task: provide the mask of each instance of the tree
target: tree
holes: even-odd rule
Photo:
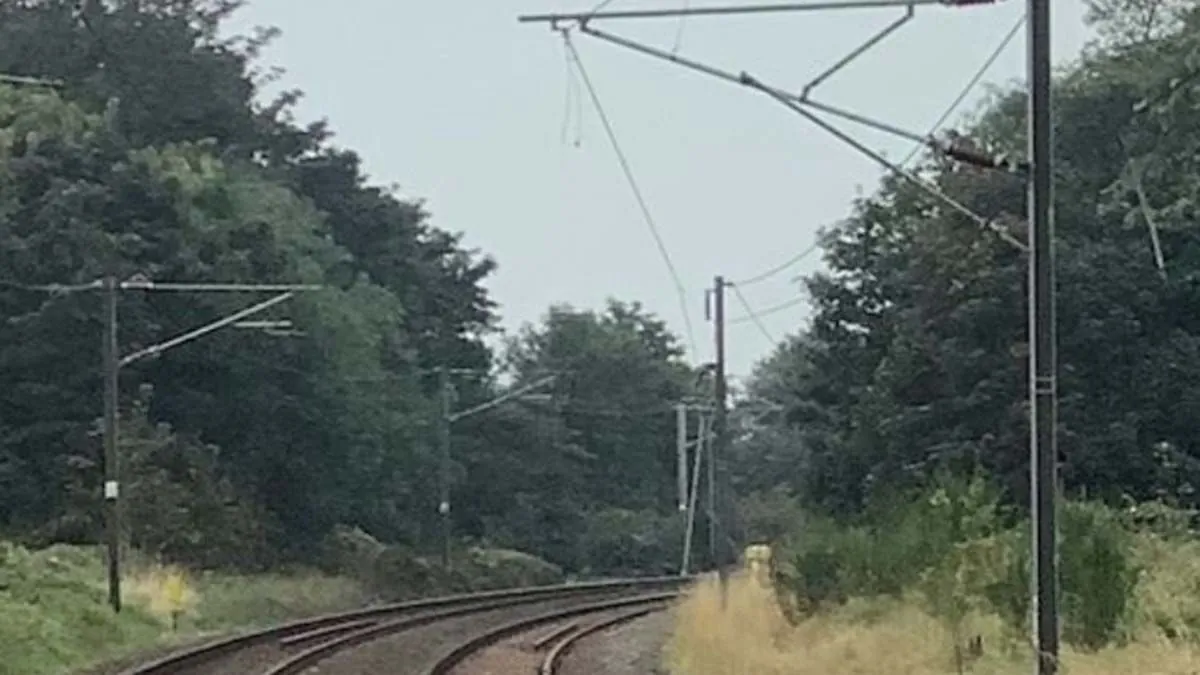
[[[1167,496],[1193,503],[1199,449],[1195,446],[1197,325],[1188,309],[1196,302],[1195,169],[1197,130],[1192,107],[1196,12],[1167,3],[1097,3],[1096,18],[1105,24],[1104,39],[1056,83],[1060,440],[1067,489],[1110,498]],[[854,514],[875,496],[927,484],[942,468],[983,468],[1007,488],[1007,499],[1027,503],[1027,395],[1024,260],[1016,251],[945,210],[906,183],[888,179],[876,194],[855,204],[852,215],[825,236],[826,271],[808,280],[816,311],[811,324],[760,366],[750,390],[785,405],[783,424],[799,434],[796,467],[780,481],[799,488],[807,504],[829,511]],[[920,169],[957,200],[1023,236],[1024,200],[1020,181],[931,159]],[[968,131],[981,144],[1011,151],[1023,145],[1024,96],[1012,91],[995,96]],[[754,434],[742,455],[748,477],[774,471],[782,430]],[[1150,26],[1133,40],[1131,29]],[[1160,273],[1157,250],[1166,264]]]

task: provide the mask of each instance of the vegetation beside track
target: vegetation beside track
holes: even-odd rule
[[[1032,657],[1028,644],[1028,521],[1001,510],[983,482],[946,481],[946,485],[874,516],[872,521],[847,526],[809,517],[776,543],[772,588],[741,577],[732,582],[725,612],[720,609],[720,591],[710,582],[697,587],[679,607],[674,632],[665,656],[672,675],[729,675],[752,672],[762,675],[842,675],[871,672],[881,663],[891,672],[918,675],[957,673],[1004,675],[1030,672]],[[1154,504],[1115,509],[1091,503],[1069,502],[1062,506],[1062,609],[1065,671],[1074,675],[1112,675],[1135,672],[1186,675],[1200,667],[1200,602],[1195,589],[1200,573],[1200,540],[1189,528],[1193,515]]]
[[[156,646],[195,639],[210,634],[358,605],[366,599],[365,587],[357,580],[301,570],[290,574],[239,575],[214,573],[184,577],[186,592],[177,596],[171,569],[139,564],[126,578],[126,606],[120,615],[114,615],[106,603],[103,553],[93,548],[59,546],[34,551],[0,542],[0,644],[14,646],[0,663],[0,673],[16,675],[59,674]],[[174,609],[182,610],[173,621]]]
[[[0,644],[21,645],[16,655],[0,661],[0,675],[58,674],[213,635],[364,605],[373,601],[553,583],[563,580],[560,570],[534,557],[512,551],[475,549],[464,554],[448,575],[423,558],[409,557],[383,546],[377,558],[359,559],[357,575],[333,562],[329,571],[308,570],[255,574],[212,572],[192,573],[143,561],[130,566],[124,585],[125,608],[116,616],[106,604],[104,557],[100,548],[57,546],[35,551],[0,541]]]

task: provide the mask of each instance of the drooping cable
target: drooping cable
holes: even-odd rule
[[[750,315],[732,318],[726,322],[729,324],[739,324],[762,319],[763,318],[788,309],[798,306],[806,301],[806,297],[798,297],[793,299],[767,308]]]
[[[762,321],[760,316],[755,312],[737,284],[729,284],[733,291],[735,296],[746,312],[746,318],[753,322],[762,335],[766,338],[769,343],[775,344],[776,340],[772,334],[766,327]]]
[[[657,225],[633,172],[609,118],[576,48],[570,38],[569,33],[564,31],[564,39],[580,75],[582,81],[611,144],[624,174],[642,213],[643,217],[676,288],[687,335],[693,355],[698,355],[693,326],[688,308],[687,294]]]
[[[981,65],[956,97],[932,126],[926,136],[933,137],[962,104],[1011,43],[1026,21],[1026,16],[1024,12],[1019,19],[1004,37],[1000,43]],[[916,145],[904,159],[898,164],[903,167],[908,164],[927,144],[922,143]]]
[[[747,279],[733,282],[735,286],[746,286],[758,283],[768,279],[790,268],[803,260],[814,252],[819,249],[820,243],[815,242],[784,262]]]

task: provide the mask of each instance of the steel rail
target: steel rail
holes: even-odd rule
[[[564,657],[582,639],[604,630],[626,623],[658,611],[662,611],[662,607],[653,607],[641,608],[626,612],[610,618],[596,622],[578,630],[573,630],[561,636],[560,640],[549,651],[539,669],[539,675],[558,675]]]
[[[548,623],[566,619],[570,619],[606,611],[644,605],[663,607],[665,603],[678,597],[679,591],[673,591],[648,594],[572,607],[518,620],[475,636],[461,643],[440,659],[429,670],[428,675],[449,675],[453,669],[472,655],[506,638]]]
[[[313,617],[239,634],[179,650],[145,663],[120,670],[119,675],[171,675],[255,648],[274,643],[281,647],[295,647],[302,643],[342,634],[316,646],[326,646],[340,641],[343,649],[361,643],[366,632],[375,631],[377,637],[447,618],[493,609],[538,601],[613,591],[683,586],[691,577],[662,577],[629,578],[461,594],[382,605]],[[424,610],[447,610],[413,616],[404,616]]]

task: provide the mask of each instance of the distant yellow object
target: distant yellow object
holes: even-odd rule
[[[744,565],[747,572],[762,585],[766,586],[770,584],[770,567],[772,552],[770,546],[763,544],[756,544],[744,548]]]
[[[158,570],[154,577],[151,593],[151,608],[152,612],[170,619],[173,628],[177,626],[179,617],[192,607],[195,601],[195,594],[188,581],[187,574],[182,570],[173,566]]]
[[[164,599],[169,612],[178,613],[185,609],[189,595],[189,589],[184,575],[177,570],[171,570],[165,576],[162,583]]]

